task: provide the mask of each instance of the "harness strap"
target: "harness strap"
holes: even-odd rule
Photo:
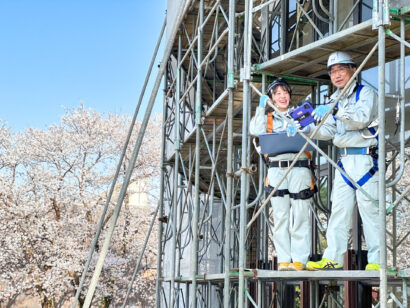
[[[313,171],[314,172],[312,169],[311,184],[309,188],[311,190],[316,190],[315,192],[319,191],[318,190],[318,189],[315,183],[315,179],[313,175]]]
[[[357,102],[359,100],[360,96],[360,91],[362,90],[363,86],[361,83],[360,85],[356,85],[356,89],[355,87],[356,93],[355,102]],[[369,132],[373,135],[375,135],[377,132],[375,128],[374,127],[370,127],[369,129],[368,127]],[[379,140],[377,135],[376,137],[377,143],[376,147],[378,147],[378,142]]]
[[[373,161],[373,165],[371,169],[361,178],[357,181],[357,183],[360,187],[364,185],[378,170],[378,166],[377,157],[378,156],[372,155]],[[355,100],[356,103],[358,101],[360,97],[360,93],[364,85],[360,84],[356,84],[354,91],[356,91]],[[355,190],[357,190],[357,189],[342,173],[341,175],[343,179],[346,183],[347,184]],[[344,172],[346,172],[340,159],[337,164]],[[377,131],[372,127],[368,130],[374,135]],[[376,148],[378,145],[378,136],[375,138],[377,139],[377,143]],[[334,118],[335,120],[339,120],[335,117]]]
[[[272,195],[275,197],[283,197],[288,194],[289,194],[289,193],[288,189],[284,189],[280,190],[279,189]],[[265,193],[266,191],[269,195],[274,189],[275,188],[269,185],[264,187]]]
[[[377,159],[373,157],[373,164],[374,164],[366,174],[361,178],[357,181],[357,183],[360,187],[364,185],[378,170],[378,164]],[[353,185],[349,179],[347,179],[341,172],[341,175],[346,184],[347,184],[355,190],[357,190],[357,188]],[[346,174],[346,172],[340,159],[337,164],[341,168]]]
[[[278,190],[272,195],[275,197],[284,197],[284,196],[289,194],[290,198],[297,200],[297,199],[304,200],[311,198],[318,190],[317,187],[314,182],[313,177],[312,178],[312,183],[310,187],[301,191],[297,193],[290,193],[288,189],[284,189]],[[264,189],[266,193],[270,194],[274,189],[274,187],[270,186],[269,183],[268,176],[267,178],[266,176]]]
[[[287,168],[291,165],[293,161],[285,160],[278,160],[280,161],[275,161],[271,162],[268,164],[269,168],[276,167],[283,168]],[[303,167],[310,168],[310,164],[311,165],[309,160],[299,160],[295,163],[294,167]]]
[[[374,127],[370,127],[369,129],[368,127],[369,132],[373,135],[375,135],[377,132],[375,128]],[[378,147],[379,143],[379,139],[377,134],[376,138],[377,142],[376,147]]]
[[[363,87],[363,85],[361,84],[357,85],[356,83],[355,92],[356,90],[356,95],[355,99],[356,103],[358,101],[360,97],[360,93]]]
[[[357,102],[358,101],[360,97],[360,93],[363,87],[363,85],[361,84],[356,84],[356,85],[353,91],[354,93],[356,90],[355,102]],[[335,121],[338,120],[334,115],[333,117]],[[336,108],[338,107],[339,103],[337,103]]]
[[[268,133],[272,133],[273,131],[273,112],[269,112],[267,116],[267,125],[266,132]]]
[[[275,197],[283,197],[288,194],[292,199],[299,199],[303,200],[311,198],[318,190],[312,176],[312,182],[310,187],[297,193],[290,193],[288,189],[284,189],[278,190],[272,195]],[[310,168],[312,167],[310,162],[312,155],[310,151],[304,151],[309,160],[298,161],[295,165],[295,167],[306,167]],[[267,115],[267,124],[266,133],[273,133],[273,112],[269,112]],[[276,161],[268,163],[269,167],[289,167],[292,161],[282,161],[283,162],[287,162],[287,166],[282,166],[281,161]],[[274,187],[270,186],[268,178],[266,176],[264,189],[266,193],[270,194],[274,189]],[[266,159],[270,156],[266,153],[264,159]]]
[[[299,193],[289,193],[290,198],[295,199],[305,200],[311,198],[318,190],[316,185],[313,185],[313,188],[312,186],[299,192]]]
[[[374,147],[346,147],[342,148],[339,148],[341,157],[342,156],[351,155],[362,155],[371,154],[374,148]]]
[[[312,187],[310,187],[301,191],[297,193],[290,193],[288,189],[277,190],[274,194],[273,196],[276,197],[284,197],[285,195],[289,195],[291,199],[300,200],[305,200],[311,198],[318,190],[315,184],[312,189]],[[269,195],[274,189],[274,187],[273,187],[269,185],[264,187],[265,193],[266,191]]]

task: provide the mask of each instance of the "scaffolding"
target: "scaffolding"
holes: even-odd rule
[[[404,149],[408,145],[410,124],[404,120],[410,109],[406,102],[405,67],[410,45],[409,4],[390,1],[304,1],[278,0],[256,1],[190,0],[184,1],[168,1],[168,7],[181,3],[183,18],[180,24],[172,15],[167,17],[168,25],[178,28],[177,36],[171,38],[173,47],[167,63],[164,85],[163,174],[163,201],[159,208],[160,224],[158,255],[157,307],[296,307],[296,297],[301,307],[372,307],[372,292],[379,291],[377,307],[385,307],[392,299],[397,307],[407,307],[407,284],[410,268],[397,269],[397,255],[408,234],[398,239],[396,208],[403,202],[408,202],[409,190],[400,185],[408,157]],[[332,90],[325,65],[329,54],[337,50],[347,50],[360,65],[357,74],[376,67],[378,76],[379,145],[379,160],[398,156],[401,162],[398,168],[395,159],[389,159],[390,165],[380,164],[380,196],[389,195],[392,199],[379,198],[381,230],[386,230],[386,214],[393,217],[392,229],[380,235],[382,248],[379,272],[364,271],[365,253],[361,240],[360,219],[356,213],[353,220],[351,249],[346,254],[345,270],[334,272],[277,272],[272,251],[272,226],[267,199],[263,192],[264,164],[255,153],[248,132],[250,117],[267,85],[276,76],[285,77],[292,85],[294,101],[303,101],[307,96],[314,105],[321,104],[325,93]],[[313,257],[320,256],[324,229],[318,215],[328,218],[331,210],[330,194],[337,157],[335,147],[328,143],[313,141],[304,136],[316,150],[315,159],[319,166],[316,175],[325,196],[316,196],[312,210]],[[396,70],[391,69],[399,83],[396,93],[386,93],[385,64],[394,60],[398,63]],[[386,235],[391,245],[392,261],[387,262]],[[386,168],[392,171],[390,178],[386,179]],[[366,83],[365,73],[357,77]],[[393,134],[398,124],[400,133]],[[322,157],[326,157],[329,162],[324,164]]]
[[[396,307],[408,307],[408,293],[409,264],[397,258],[408,245],[408,229],[402,235],[398,208],[408,209],[410,185],[406,186],[403,177],[408,167],[410,123],[406,118],[410,114],[408,76],[405,71],[406,57],[410,52],[410,7],[408,1],[366,0],[254,0],[237,1],[233,0],[168,0],[167,27],[165,52],[149,100],[130,162],[86,298],[84,306],[89,308],[109,245],[158,90],[162,80],[164,92],[161,171],[159,202],[151,226],[158,215],[158,246],[156,307],[386,307],[391,300]],[[307,99],[314,105],[323,104],[324,96],[332,90],[326,68],[328,55],[337,50],[348,51],[359,66],[354,76],[378,90],[379,160],[388,162],[379,166],[379,196],[387,196],[378,200],[381,235],[380,271],[364,271],[366,252],[362,237],[360,217],[357,212],[353,215],[351,243],[345,257],[345,268],[341,271],[310,271],[278,272],[272,241],[273,225],[270,215],[268,196],[264,195],[263,187],[266,168],[254,149],[248,131],[251,115],[267,85],[278,75],[291,82],[293,102],[302,102]],[[311,258],[316,259],[321,257],[326,224],[331,212],[331,192],[337,159],[336,147],[327,142],[313,141],[299,131],[306,142],[315,148],[314,158],[318,167],[315,172],[320,192],[314,198],[311,210],[312,241]],[[100,222],[76,296],[77,301],[104,219],[106,208]],[[148,80],[148,75],[133,119],[135,123]],[[150,67],[150,73],[165,27],[165,22]],[[127,294],[127,298],[139,266],[138,261]],[[119,166],[129,142],[128,138]],[[389,69],[386,81],[386,62]],[[106,209],[112,195],[110,191]],[[392,223],[386,224],[386,216]]]

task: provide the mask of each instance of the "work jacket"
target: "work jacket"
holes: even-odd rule
[[[377,138],[365,138],[361,135],[372,136],[372,134],[367,127],[377,118],[377,94],[373,89],[367,86],[363,86],[356,102],[356,94],[357,84],[353,83],[347,92],[338,102],[338,110],[335,116],[330,115],[314,137],[315,139],[326,140],[333,139],[333,144],[340,148],[349,147],[369,147],[377,145]],[[330,98],[334,100],[340,95],[339,88]],[[315,124],[311,124],[310,129],[310,135],[315,128]]]
[[[249,130],[250,135],[257,136],[267,132],[267,125],[268,121],[267,119],[268,115],[265,115],[265,108],[257,106],[256,110],[255,115],[251,120]],[[286,131],[287,123],[282,117],[286,117],[291,119],[287,111],[285,112],[279,112],[273,111],[273,132]],[[288,160],[292,160],[296,157],[297,153],[283,153],[269,158],[270,161]],[[304,160],[308,159],[307,154],[303,153],[299,158],[299,160]],[[277,146],[280,147],[280,144]]]

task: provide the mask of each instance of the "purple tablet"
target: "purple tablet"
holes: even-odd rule
[[[308,103],[310,102],[305,102],[303,105],[293,110],[289,113],[293,119],[298,121],[300,124],[302,129],[307,126],[311,123],[315,121],[312,115],[313,109],[313,107]]]

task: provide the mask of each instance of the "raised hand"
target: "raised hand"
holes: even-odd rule
[[[271,100],[270,99],[267,95],[262,95],[260,98],[259,103],[259,107],[265,108],[266,104],[267,104],[267,100]]]

